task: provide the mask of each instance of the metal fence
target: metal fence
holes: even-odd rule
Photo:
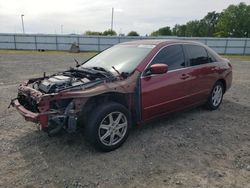
[[[37,50],[41,49],[46,50],[59,50],[66,51],[70,50],[72,44],[75,43],[80,47],[80,51],[101,51],[113,45],[118,43],[123,42],[134,40],[151,39],[177,39],[198,41],[207,45],[213,49],[217,52],[221,54],[250,54],[250,38],[213,38],[181,37],[135,37],[103,36],[94,36],[72,35],[61,35],[39,34],[8,34],[0,33],[0,49],[5,49],[28,50]]]

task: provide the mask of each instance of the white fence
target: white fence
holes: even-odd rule
[[[250,54],[250,38],[216,38],[178,37],[130,37],[108,36],[94,36],[72,35],[61,35],[39,34],[8,34],[0,33],[0,49],[5,49],[28,50],[37,50],[41,49],[48,50],[57,50],[68,51],[73,43],[79,45],[81,51],[101,51],[113,45],[118,43],[123,42],[134,40],[151,39],[177,39],[198,41],[203,43],[207,45],[213,49],[217,52],[221,54]]]

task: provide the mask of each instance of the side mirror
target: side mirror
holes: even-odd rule
[[[163,74],[168,72],[168,65],[164,64],[154,64],[150,66],[146,72],[146,75],[159,74]]]

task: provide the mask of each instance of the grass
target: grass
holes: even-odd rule
[[[250,55],[221,55],[221,56],[230,60],[247,61],[250,61]]]
[[[0,50],[0,54],[33,54],[37,54],[42,55],[40,54],[49,55],[72,55],[74,54],[78,56],[86,56],[90,57],[98,53],[96,52],[88,52],[72,53],[65,51],[46,51],[42,52],[30,50]],[[228,59],[232,60],[245,61],[250,61],[250,55],[224,55],[222,54],[221,56]]]
[[[73,53],[65,51],[47,51],[41,52],[33,50],[0,50],[0,54],[24,54],[24,55],[28,54],[32,54],[37,55],[35,54],[43,55],[41,54],[48,55],[72,55],[76,54],[78,56],[92,56],[96,54],[98,52],[87,52]]]

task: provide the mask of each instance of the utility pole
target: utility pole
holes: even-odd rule
[[[61,25],[61,34],[63,34],[63,25]]]
[[[111,21],[111,33],[113,31],[113,27],[114,13],[114,8],[112,6],[112,10]]]
[[[24,34],[25,34],[24,23],[23,19],[24,15],[23,13],[21,16],[22,27],[23,33]]]

